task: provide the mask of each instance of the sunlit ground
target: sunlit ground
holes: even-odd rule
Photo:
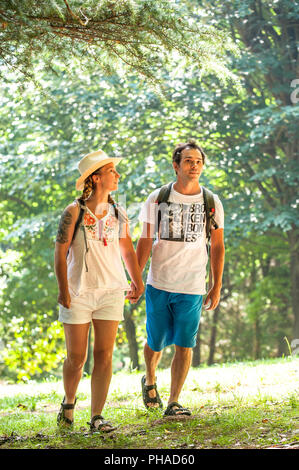
[[[33,382],[25,384],[0,384],[0,448],[89,449],[140,449],[163,448],[167,449],[248,448],[299,448],[298,410],[299,372],[299,357],[290,356],[286,358],[251,362],[220,365],[191,369],[179,400],[182,405],[189,407],[192,411],[192,417],[165,418],[161,410],[149,412],[145,410],[142,399],[140,382],[143,372],[119,372],[113,375],[107,402],[103,411],[104,417],[119,426],[114,433],[106,436],[89,433],[90,407],[90,377],[83,378],[78,388],[74,429],[61,432],[56,423],[56,417],[64,394],[62,380],[39,383]],[[165,408],[169,392],[170,370],[157,370],[157,384]]]
[[[217,365],[210,367],[191,368],[179,400],[184,404],[198,406],[213,402],[217,403],[234,400],[240,401],[244,400],[249,401],[256,398],[270,397],[279,401],[293,393],[298,395],[299,389],[299,357],[287,357],[282,359],[221,365]],[[106,407],[110,404],[116,406],[118,401],[122,404],[127,401],[127,406],[134,408],[143,408],[140,384],[143,373],[139,372],[128,373],[120,372],[113,375]],[[25,384],[8,384],[2,381],[0,385],[0,394],[2,398],[20,395],[32,396],[40,394],[48,394],[54,392],[63,398],[64,393],[62,380],[38,383],[33,381]],[[170,380],[170,369],[162,370],[157,370],[157,383],[160,395],[165,403],[167,403]],[[80,405],[88,406],[90,391],[90,377],[84,377],[80,382],[78,392],[81,396]]]

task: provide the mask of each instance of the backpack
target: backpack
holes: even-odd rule
[[[215,213],[215,204],[214,197],[212,192],[206,188],[202,186],[204,202],[206,219],[206,238],[209,245],[211,233],[211,229],[212,225],[215,229],[218,229],[218,225],[214,219]],[[173,184],[172,182],[163,186],[162,186],[158,195],[156,202],[158,204],[168,201],[171,190]],[[158,233],[161,220],[161,211],[158,211]]]

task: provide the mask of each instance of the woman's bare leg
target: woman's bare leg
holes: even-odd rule
[[[97,415],[101,415],[107,397],[112,375],[112,358],[115,340],[119,322],[110,320],[93,320],[94,330],[94,366],[91,381],[91,417]]]
[[[79,382],[82,376],[83,367],[86,360],[89,328],[90,328],[90,323],[84,324],[68,324],[64,323],[65,338],[66,342],[67,356],[63,366],[63,376],[65,395],[65,403],[72,404],[75,402],[75,398]],[[63,410],[66,417],[72,420],[73,418],[73,410]]]

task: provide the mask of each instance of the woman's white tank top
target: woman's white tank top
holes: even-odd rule
[[[67,259],[67,273],[69,289],[73,294],[78,295],[88,289],[95,289],[100,288],[106,290],[128,290],[129,286],[121,257],[119,245],[119,221],[117,220],[113,206],[109,203],[109,210],[106,216],[99,220],[85,205],[85,210],[81,224],[70,247]],[[86,246],[84,238],[86,236]]]

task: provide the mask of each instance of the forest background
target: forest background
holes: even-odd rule
[[[64,208],[79,195],[73,186],[78,175],[77,162],[86,153],[101,148],[109,154],[125,157],[118,167],[121,175],[117,199],[127,208],[134,244],[140,235],[138,214],[142,204],[151,191],[174,178],[171,162],[171,152],[175,145],[191,137],[196,139],[208,156],[201,182],[218,194],[224,205],[226,257],[221,304],[214,312],[204,312],[193,357],[193,366],[274,357],[298,353],[299,333],[298,186],[299,67],[298,62],[299,4],[290,0],[211,0],[204,1],[168,2],[176,7],[177,21],[163,1],[160,9],[154,2],[102,2],[101,15],[111,13],[111,4],[115,7],[115,18],[124,20],[115,42],[118,48],[113,56],[110,41],[99,47],[91,59],[80,41],[77,50],[72,41],[69,49],[62,49],[64,38],[50,32],[55,39],[47,51],[44,44],[38,49],[34,32],[35,27],[28,13],[35,1],[21,2],[25,8],[16,11],[16,1],[0,2],[0,36],[8,41],[1,43],[0,157],[1,161],[0,220],[0,312],[0,368],[2,377],[15,381],[60,376],[65,351],[62,325],[57,320],[57,287],[53,266],[53,251],[59,219]],[[137,305],[125,304],[125,321],[120,325],[114,355],[114,369],[141,369],[143,365],[142,353],[145,340],[145,297]],[[138,9],[140,16],[145,3],[149,6],[148,16],[142,11],[142,28],[164,24],[170,32],[163,40],[166,54],[160,61],[158,52],[153,59],[152,37],[146,36],[148,51],[146,57],[128,49],[120,56],[130,36],[126,27]],[[198,59],[190,53],[192,37],[181,34],[186,6],[190,17],[203,30],[216,29],[201,44],[203,52]],[[75,21],[82,30],[95,2],[68,2],[77,8]],[[167,348],[160,367],[169,367],[171,348]],[[84,371],[89,374],[93,365],[90,353]],[[25,21],[27,29],[14,22],[17,16]],[[54,9],[67,4],[59,1],[51,3]],[[69,12],[65,23],[70,24],[72,18]],[[79,3],[87,5],[84,11],[78,8]],[[9,37],[13,30],[15,43]],[[17,38],[16,30],[24,35]]]

